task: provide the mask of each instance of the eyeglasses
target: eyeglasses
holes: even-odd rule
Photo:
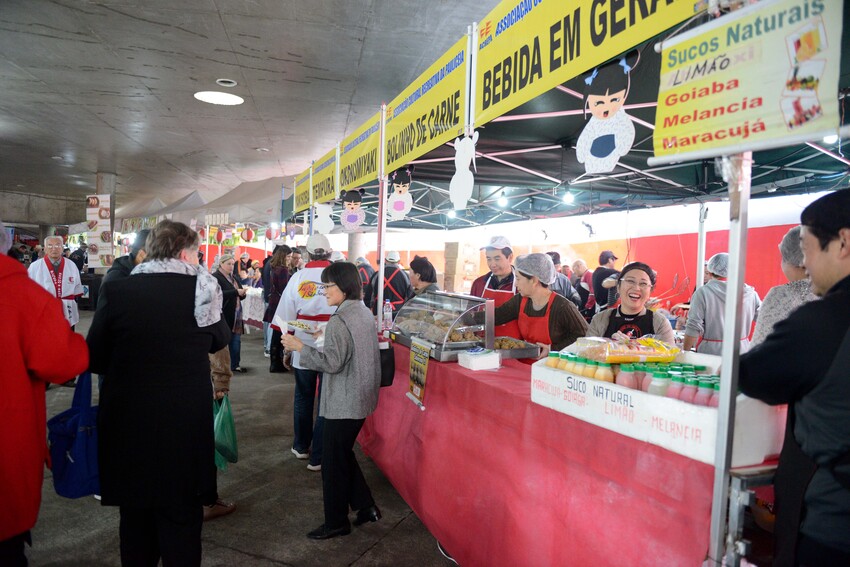
[[[325,288],[334,287],[338,287],[337,284],[333,283],[324,283],[322,284]]]
[[[652,284],[649,282],[642,281],[640,282],[636,280],[632,279],[624,279],[619,282],[626,285],[630,287],[636,287],[642,290],[647,290],[651,288]]]
[[[46,244],[45,247],[48,248],[63,248],[63,245],[61,244]]]

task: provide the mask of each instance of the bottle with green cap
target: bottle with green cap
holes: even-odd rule
[[[714,391],[712,381],[708,379],[700,379],[698,382],[698,389],[693,401],[694,405],[708,406],[711,397]]]
[[[665,396],[670,383],[669,374],[662,370],[655,370],[652,374],[652,378],[647,393],[660,396]]]
[[[557,368],[560,360],[560,356],[558,351],[550,351],[547,358],[546,362],[546,366],[552,368]]]

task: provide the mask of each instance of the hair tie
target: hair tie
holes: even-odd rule
[[[585,79],[585,81],[586,85],[590,86],[598,74],[598,68],[595,68],[590,76]]]
[[[619,65],[623,68],[624,72],[624,74],[629,74],[629,73],[632,69],[633,68],[627,64],[625,56],[620,59]]]

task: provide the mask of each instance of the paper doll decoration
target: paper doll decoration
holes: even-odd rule
[[[313,225],[314,231],[323,234],[328,234],[334,229],[334,223],[331,217],[332,209],[332,205],[323,203],[314,203],[314,216]]]
[[[476,130],[471,137],[456,138],[454,146],[455,150],[455,157],[454,159],[456,171],[450,182],[449,192],[452,203],[454,209],[465,209],[473,191],[474,179],[473,173],[469,169],[470,161],[475,169],[475,148],[479,135]]]
[[[356,232],[360,230],[360,225],[365,222],[365,212],[362,208],[362,196],[365,190],[361,189],[359,190],[348,190],[343,196],[343,209],[340,215],[340,221],[345,232]]]
[[[412,179],[412,173],[415,167],[410,165],[403,169],[399,169],[395,171],[389,176],[392,192],[388,200],[388,212],[390,220],[402,220],[412,210],[413,202],[409,190]]]
[[[635,55],[621,57],[618,62],[594,69],[585,80],[585,113],[590,112],[592,116],[578,139],[576,153],[578,161],[585,164],[585,169],[588,174],[606,173],[612,171],[620,158],[628,153],[632,146],[635,134],[633,123],[629,117],[622,109],[629,92],[631,71],[637,63],[639,56],[635,51]]]

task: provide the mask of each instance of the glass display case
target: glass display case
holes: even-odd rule
[[[409,347],[411,343],[411,338],[416,337],[431,344],[431,358],[442,361],[457,360],[458,353],[471,348],[479,346],[492,349],[494,345],[494,302],[479,297],[443,292],[426,292],[409,300],[396,314],[390,336],[392,340]]]

